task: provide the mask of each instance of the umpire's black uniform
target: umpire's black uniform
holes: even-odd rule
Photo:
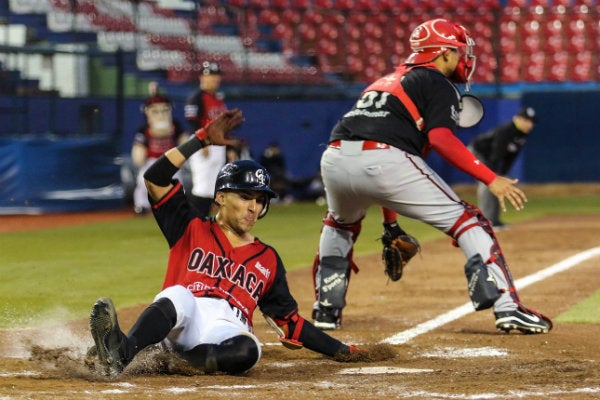
[[[513,164],[526,142],[530,129],[526,133],[518,128],[514,118],[509,122],[495,128],[474,138],[469,145],[469,148],[477,158],[497,174],[503,176],[507,175]],[[498,199],[483,184],[479,184],[478,191],[478,203],[483,213],[490,221],[493,226],[500,227],[504,225],[499,219],[500,212]],[[527,107],[518,112],[515,117],[524,118],[532,122],[536,122],[535,112],[533,108]]]

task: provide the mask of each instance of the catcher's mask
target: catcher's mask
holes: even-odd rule
[[[270,176],[266,169],[255,161],[249,160],[240,160],[229,163],[222,167],[217,176],[215,187],[215,196],[218,191],[237,190],[247,190],[263,192],[266,196],[265,206],[258,217],[259,219],[265,216],[268,210],[270,199],[278,196],[270,187]]]
[[[476,57],[473,52],[475,42],[470,35],[469,31],[465,27],[451,22],[445,19],[438,18],[427,21],[416,27],[413,31],[410,37],[410,44],[412,52],[406,61],[406,64],[421,64],[430,62],[449,49],[454,49],[460,53],[459,61],[453,75],[449,78],[454,82],[459,83],[466,83],[466,90],[469,91],[470,79],[474,72],[476,61]]]

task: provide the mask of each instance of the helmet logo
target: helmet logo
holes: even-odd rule
[[[265,179],[264,170],[262,169],[257,169],[255,172],[255,176],[259,183],[263,186],[265,185]]]

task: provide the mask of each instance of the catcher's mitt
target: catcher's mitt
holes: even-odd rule
[[[404,267],[420,250],[420,245],[417,239],[412,236],[405,233],[399,234],[395,234],[386,229],[382,236],[383,249],[382,254],[382,258],[385,265],[385,274],[393,281],[397,281],[401,279]]]

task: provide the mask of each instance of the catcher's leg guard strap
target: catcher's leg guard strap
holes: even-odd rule
[[[345,306],[345,297],[348,284],[348,279],[350,263],[346,257],[330,256],[321,258],[320,269],[320,281],[318,287],[318,301],[320,307],[335,308],[340,309]]]
[[[493,277],[484,263],[480,254],[477,254],[469,258],[465,266],[465,272],[468,284],[468,292],[474,307],[476,311],[482,310],[492,307],[501,294]]]

